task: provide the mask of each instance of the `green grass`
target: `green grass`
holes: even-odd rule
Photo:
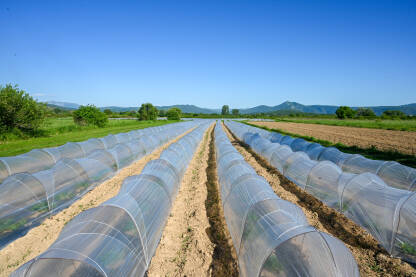
[[[31,136],[19,133],[17,134],[12,133],[4,134],[0,134],[0,157],[8,156],[12,156],[24,153],[34,149],[57,146],[65,144],[67,142],[78,142],[93,138],[103,137],[109,134],[113,134],[150,127],[163,125],[177,121],[148,121],[126,120],[110,120],[107,126],[103,128],[99,128],[94,126],[79,126],[74,124],[72,118],[48,118],[37,132]]]
[[[398,120],[386,119],[346,119],[342,120],[338,119],[318,118],[280,118],[275,120],[278,122],[287,122],[302,123],[317,124],[338,126],[357,127],[363,128],[384,129],[390,130],[411,131],[416,131],[416,120],[404,120],[396,119]]]
[[[244,121],[242,123],[255,127],[264,129],[269,131],[281,133],[281,134],[304,139],[311,142],[315,142],[320,144],[326,147],[334,147],[338,149],[343,152],[353,154],[360,154],[370,159],[379,160],[395,161],[407,166],[411,167],[416,168],[416,156],[413,155],[403,154],[396,151],[384,151],[380,150],[373,146],[369,148],[361,148],[357,146],[348,146],[341,143],[333,143],[325,140],[317,139],[313,137],[305,136],[287,132],[279,129],[272,129],[262,126],[255,125]]]

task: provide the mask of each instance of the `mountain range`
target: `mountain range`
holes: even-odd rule
[[[338,106],[328,105],[305,105],[295,102],[286,101],[279,105],[271,106],[262,105],[244,109],[239,109],[241,114],[268,113],[279,111],[308,113],[321,114],[334,114]],[[169,106],[155,106],[160,110],[167,110],[173,107],[176,107],[181,109],[183,113],[201,113],[205,114],[214,113],[220,113],[222,109],[215,109],[203,108],[193,105],[173,105]],[[399,110],[409,115],[416,115],[416,103],[397,106],[374,106],[370,107],[377,115],[381,115],[385,110]],[[80,105],[74,103],[51,101],[49,101],[50,106],[58,106],[68,110],[77,109]],[[130,107],[108,106],[106,107],[100,107],[101,110],[109,109],[115,112],[134,111],[138,109],[138,107]],[[353,109],[357,109],[359,107],[353,107]]]

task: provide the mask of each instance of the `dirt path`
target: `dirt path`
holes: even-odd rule
[[[406,154],[416,154],[416,133],[414,132],[363,128],[336,126],[313,124],[300,123],[282,122],[251,122],[249,123],[270,128],[279,129],[284,131],[300,135],[309,136],[320,139],[329,141],[335,143],[341,143],[350,146],[358,146],[362,148],[369,148],[373,146],[380,150],[385,150],[396,151]]]
[[[328,207],[320,201],[300,189],[293,183],[283,176],[263,159],[256,154],[246,145],[237,140],[230,132],[227,128],[224,128],[232,143],[250,165],[255,169],[258,174],[266,179],[270,184],[272,188],[279,197],[295,204],[302,208],[310,224],[320,231],[326,232],[336,237],[344,242],[350,250],[355,258],[359,267],[361,276],[416,276],[416,271],[409,265],[398,259],[391,258],[384,250],[379,247],[377,241],[363,229],[340,213],[333,209]]]
[[[185,174],[181,184],[179,192],[174,203],[160,242],[150,265],[148,272],[148,277],[159,276],[221,276],[216,274],[221,265],[217,267],[215,254],[217,247],[216,242],[212,240],[210,235],[211,221],[208,214],[212,213],[212,208],[206,205],[206,201],[210,198],[209,188],[205,185],[209,181],[208,174],[209,163],[211,160],[211,149],[213,126],[211,126],[205,134]]]
[[[0,251],[0,276],[7,276],[21,265],[34,258],[43,252],[54,242],[65,225],[74,217],[83,211],[97,206],[113,197],[118,193],[124,179],[130,176],[139,174],[147,163],[151,160],[159,158],[162,151],[185,135],[191,131],[191,130],[158,148],[148,155],[128,166],[120,170],[117,175],[99,185],[71,205],[67,208],[45,220],[41,225],[30,230],[25,236],[18,239],[8,245]]]

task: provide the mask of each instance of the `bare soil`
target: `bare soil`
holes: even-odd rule
[[[18,239],[8,245],[4,248],[0,250],[0,276],[8,276],[20,266],[42,253],[57,239],[59,234],[63,228],[70,220],[83,211],[97,206],[113,197],[118,193],[125,178],[130,176],[139,174],[147,163],[151,160],[159,158],[162,151],[185,135],[191,131],[191,130],[173,140],[155,150],[150,154],[122,169],[113,177],[105,181],[101,184],[97,186],[67,208],[56,214],[48,218],[40,225],[30,230],[25,236]]]
[[[209,133],[207,131],[186,171],[182,180],[178,194],[174,202],[167,222],[163,232],[162,237],[150,265],[148,272],[148,277],[157,276],[206,276],[209,271],[214,247],[205,231],[210,226],[207,217],[204,202],[207,197],[207,189],[203,184],[208,180],[204,169],[208,166],[209,144]]]
[[[270,128],[279,129],[288,132],[300,135],[309,136],[320,139],[329,141],[335,143],[341,143],[350,146],[357,146],[363,148],[369,148],[374,145],[378,150],[397,151],[406,154],[416,155],[416,137],[415,132],[405,131],[398,131],[378,129],[362,128],[314,124],[283,122],[251,122],[249,123]]]
[[[350,250],[358,264],[361,276],[416,276],[416,270],[408,264],[398,259],[390,257],[386,251],[379,246],[377,241],[365,230],[343,215],[335,210],[330,208],[314,197],[302,190],[296,185],[285,177],[265,160],[250,149],[247,145],[240,141],[224,126],[223,126],[232,143],[250,165],[255,169],[257,173],[268,181],[272,188],[279,197],[295,204],[302,208],[310,224],[319,230],[330,234],[344,242]]]
[[[174,203],[160,242],[150,265],[148,272],[148,277],[157,276],[237,276],[230,271],[237,268],[237,264],[231,256],[231,249],[223,228],[225,222],[215,219],[214,228],[212,214],[220,217],[218,197],[213,200],[212,193],[209,183],[216,185],[212,172],[216,172],[216,167],[211,162],[216,158],[212,156],[213,150],[213,126],[211,126],[206,133],[195,154],[183,178],[179,192]],[[219,236],[224,239],[221,244],[214,236]],[[207,202],[212,203],[207,206]],[[232,264],[230,268],[230,259]]]

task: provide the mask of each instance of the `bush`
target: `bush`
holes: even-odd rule
[[[236,115],[234,116],[239,115],[239,109],[232,109],[232,115]]]
[[[172,108],[168,110],[166,114],[168,120],[180,120],[180,115],[177,110],[176,108]]]
[[[382,115],[383,118],[397,118],[406,119],[407,117],[407,115],[401,111],[397,110],[387,110],[383,112]]]
[[[103,111],[107,116],[111,116],[112,115],[112,111],[110,109],[106,109]]]
[[[79,107],[79,109],[73,112],[73,116],[74,122],[78,125],[84,126],[87,125],[94,125],[100,127],[105,127],[108,122],[108,119],[106,114],[102,112],[98,108],[93,105],[86,105],[88,106],[83,106]]]
[[[373,118],[377,116],[376,115],[372,109],[370,108],[358,108],[356,112],[356,116],[359,117],[369,117]]]
[[[158,112],[158,110],[150,103],[145,103],[144,105],[143,103],[138,111],[138,112],[137,116],[139,120],[157,120]]]
[[[336,111],[335,113],[338,118],[340,119],[353,118],[355,114],[355,112],[354,110],[347,106],[340,106]]]
[[[181,109],[176,107],[174,107],[170,109],[176,110],[180,118],[182,114],[182,113]]]
[[[10,85],[12,84],[8,84],[4,87],[0,85],[0,129],[4,131],[10,131],[17,128],[23,131],[33,131],[39,128],[44,120],[46,112],[46,106],[37,102],[28,94],[24,91],[15,86]]]

